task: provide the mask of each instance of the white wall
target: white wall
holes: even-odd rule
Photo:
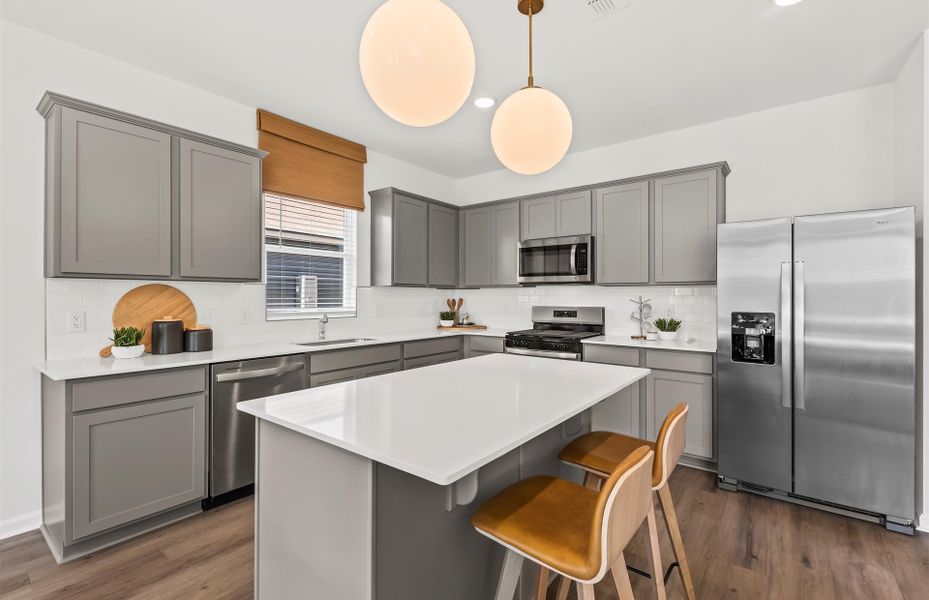
[[[898,201],[902,204],[929,205],[929,165],[929,123],[926,118],[929,113],[929,51],[925,34],[916,45],[895,81],[895,182]],[[919,347],[922,367],[918,375],[920,436],[921,450],[917,456],[922,459],[917,466],[918,472],[922,474],[922,487],[917,502],[923,506],[919,526],[929,532],[929,446],[924,439],[925,433],[929,431],[929,415],[925,384],[929,370],[929,354],[923,348],[923,342],[929,338],[929,325],[925,318],[927,312],[927,298],[925,292],[925,282],[929,273],[929,262],[925,255],[926,224],[925,220],[918,234],[922,243],[919,267],[923,276],[920,287],[921,307],[919,318],[922,324]]]
[[[456,197],[461,204],[467,204],[727,160],[733,170],[727,181],[727,220],[735,221],[801,214],[861,209],[894,205],[894,87],[890,84],[860,90],[569,155],[555,168],[541,176],[527,177],[501,170],[456,181]]]
[[[55,91],[247,145],[256,145],[255,109],[4,21],[0,26],[0,127],[3,133],[0,160],[0,321],[2,325],[0,387],[0,537],[39,526],[40,495],[39,378],[32,365],[45,357],[46,290],[42,272],[44,121],[34,109],[45,90]],[[79,356],[100,345],[100,332],[121,288],[135,285],[117,282],[49,280],[49,352],[54,357]],[[316,330],[305,322],[267,324],[263,319],[263,286],[195,284],[183,286],[211,312],[214,308],[221,325],[217,332],[218,343],[233,343],[257,337],[283,339]],[[413,296],[406,290],[359,290],[359,312],[369,317],[364,323],[371,328],[382,323],[397,327],[429,324],[439,305],[439,293]],[[370,150],[365,171],[367,190],[392,185],[435,198],[452,198],[454,189],[452,180]],[[59,312],[76,304],[87,309],[88,333],[64,335]],[[359,284],[369,283],[368,212],[359,217]],[[344,320],[330,325],[336,335],[362,321]],[[248,324],[232,324],[243,308],[251,312]]]

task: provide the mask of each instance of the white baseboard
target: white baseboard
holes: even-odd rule
[[[0,521],[0,540],[40,528],[41,522],[41,511],[37,510],[32,512],[10,518]]]
[[[921,514],[917,525],[917,529],[923,532],[929,533],[929,512]]]

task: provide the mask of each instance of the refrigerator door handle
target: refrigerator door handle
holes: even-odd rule
[[[782,401],[782,408],[792,408],[792,334],[792,304],[791,289],[792,267],[791,262],[781,262],[780,296],[781,304],[780,317],[781,351]]]
[[[804,261],[795,261],[794,274],[794,330],[795,338],[794,361],[794,393],[795,407],[799,410],[805,410],[805,298]]]

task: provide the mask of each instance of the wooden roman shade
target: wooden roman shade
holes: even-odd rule
[[[269,153],[263,162],[263,189],[281,195],[309,199],[356,210],[364,211],[364,165],[366,161],[366,147],[260,109],[257,113],[259,136],[259,147]]]

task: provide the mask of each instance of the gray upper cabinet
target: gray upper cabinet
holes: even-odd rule
[[[597,282],[601,284],[647,284],[649,280],[649,258],[650,238],[649,215],[649,181],[642,181],[633,183],[596,189],[595,196],[596,230],[595,234]]]
[[[520,239],[525,240],[590,234],[592,230],[591,193],[588,189],[583,191],[522,200],[520,204],[521,220]]]
[[[723,172],[717,168],[658,178],[654,182],[654,282],[659,283],[707,282],[716,280],[716,226],[723,218]]]
[[[498,286],[517,285],[518,271],[518,247],[520,228],[520,222],[519,203],[512,202],[493,206],[494,236],[493,242],[494,254],[493,284]]]
[[[47,277],[76,277],[229,280],[259,281],[261,277],[262,238],[261,215],[261,151],[53,93],[45,93],[37,109],[46,119],[46,174],[45,273]]]
[[[435,204],[429,204],[429,275],[428,282],[430,286],[439,287],[453,287],[458,285],[459,247],[458,241],[459,229],[458,217],[459,213],[458,209],[442,206]]]
[[[114,275],[135,273],[141,276],[166,277],[171,275],[171,135],[118,120],[63,107],[50,118],[47,132],[55,152],[47,170],[49,191],[47,267],[50,274],[91,274]]]
[[[463,282],[465,286],[474,287],[493,285],[494,258],[495,254],[494,235],[494,212],[491,206],[482,208],[466,209],[463,213],[464,249]]]
[[[261,196],[261,159],[199,142],[183,139],[179,143],[180,157],[180,276],[186,278],[212,278],[238,280],[261,280],[261,204],[254,201]]]
[[[371,199],[371,244],[372,286],[416,286],[451,287],[456,285],[458,280],[458,208],[433,200],[391,188],[386,188],[369,192]]]

